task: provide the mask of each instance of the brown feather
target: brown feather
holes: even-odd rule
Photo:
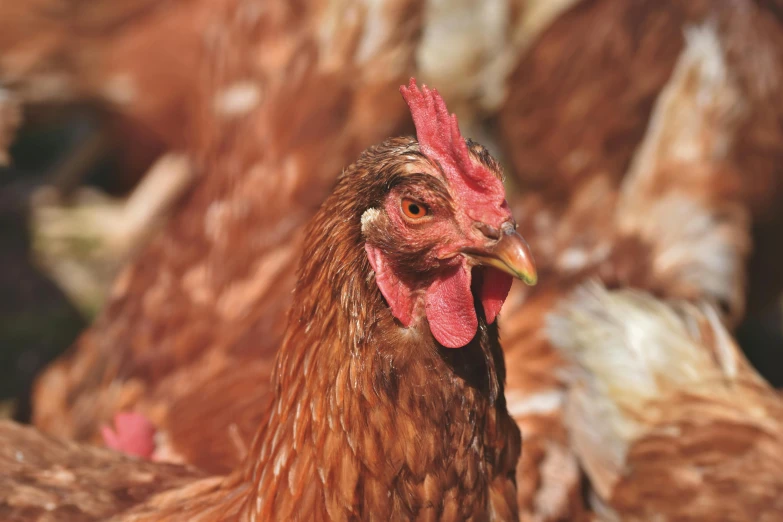
[[[659,300],[650,295],[626,290],[610,292],[596,285],[581,290],[549,320],[554,343],[577,362],[565,417],[574,447],[592,482],[594,506],[603,520],[648,520],[675,521],[712,519],[728,521],[777,521],[783,514],[783,462],[779,456],[783,441],[783,405],[778,394],[748,364],[712,308]]]

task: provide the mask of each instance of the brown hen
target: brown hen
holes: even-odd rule
[[[411,109],[419,138],[396,138],[369,149],[340,176],[336,187],[304,232],[304,254],[283,344],[278,354],[269,406],[243,466],[226,480],[206,479],[163,491],[169,480],[166,469],[185,474],[180,468],[155,468],[146,462],[147,479],[131,474],[127,480],[111,481],[112,494],[99,488],[102,501],[94,507],[103,517],[114,498],[121,520],[350,520],[517,520],[515,472],[520,449],[519,431],[506,410],[504,394],[505,369],[495,319],[515,277],[534,283],[536,274],[527,245],[517,233],[505,196],[498,165],[481,146],[465,141],[436,91],[419,91],[412,79],[403,94]],[[52,441],[10,426],[8,443],[22,446],[38,460],[33,464],[8,467],[0,510],[17,520],[44,519],[46,513],[66,508],[72,496],[83,497],[80,475],[97,476],[89,469],[70,470],[58,467]],[[160,488],[154,497],[146,489],[132,498],[150,497],[145,503],[125,511],[129,499],[120,492],[134,489],[137,483]],[[44,506],[39,503],[48,475],[54,473],[58,491]],[[106,457],[96,468],[116,462],[125,470],[127,461],[115,455],[94,453]]]

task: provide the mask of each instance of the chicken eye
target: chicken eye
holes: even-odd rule
[[[417,202],[413,200],[405,198],[403,199],[401,204],[403,212],[407,217],[416,220],[426,217],[429,213],[429,209],[423,204]]]

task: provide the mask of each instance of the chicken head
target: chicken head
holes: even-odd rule
[[[501,168],[483,147],[460,136],[456,116],[449,114],[443,100],[436,91],[423,87],[420,91],[412,78],[409,86],[400,88],[416,123],[418,145],[406,150],[407,160],[400,175],[394,177],[381,204],[366,211],[362,217],[362,232],[365,239],[365,247],[377,284],[395,317],[405,327],[417,327],[425,318],[435,339],[445,347],[459,348],[468,344],[475,336],[478,326],[476,297],[489,324],[494,321],[509,291],[513,277],[535,285],[536,270],[528,245],[516,231],[516,225],[505,198]]]

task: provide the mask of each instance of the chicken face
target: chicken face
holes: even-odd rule
[[[368,210],[361,219],[367,255],[375,274],[376,281],[394,316],[406,327],[418,325],[425,317],[436,340],[446,347],[459,348],[469,343],[476,333],[478,322],[474,293],[489,324],[494,321],[509,291],[513,276],[535,285],[536,271],[527,243],[516,231],[516,225],[504,200],[489,210],[464,204],[459,195],[434,165],[423,159],[405,165],[405,174],[397,178],[380,207]]]
[[[445,347],[458,348],[467,345],[475,335],[479,325],[475,301],[479,301],[487,323],[494,321],[509,291],[513,276],[535,285],[536,270],[527,244],[519,234],[505,198],[499,167],[483,147],[466,141],[460,136],[455,117],[449,115],[441,98],[425,87],[420,92],[413,81],[402,91],[416,122],[419,149],[392,179],[381,205],[366,211],[362,217],[362,229],[367,255],[375,274],[375,279],[394,316],[406,327],[418,326],[426,319],[434,338]]]

